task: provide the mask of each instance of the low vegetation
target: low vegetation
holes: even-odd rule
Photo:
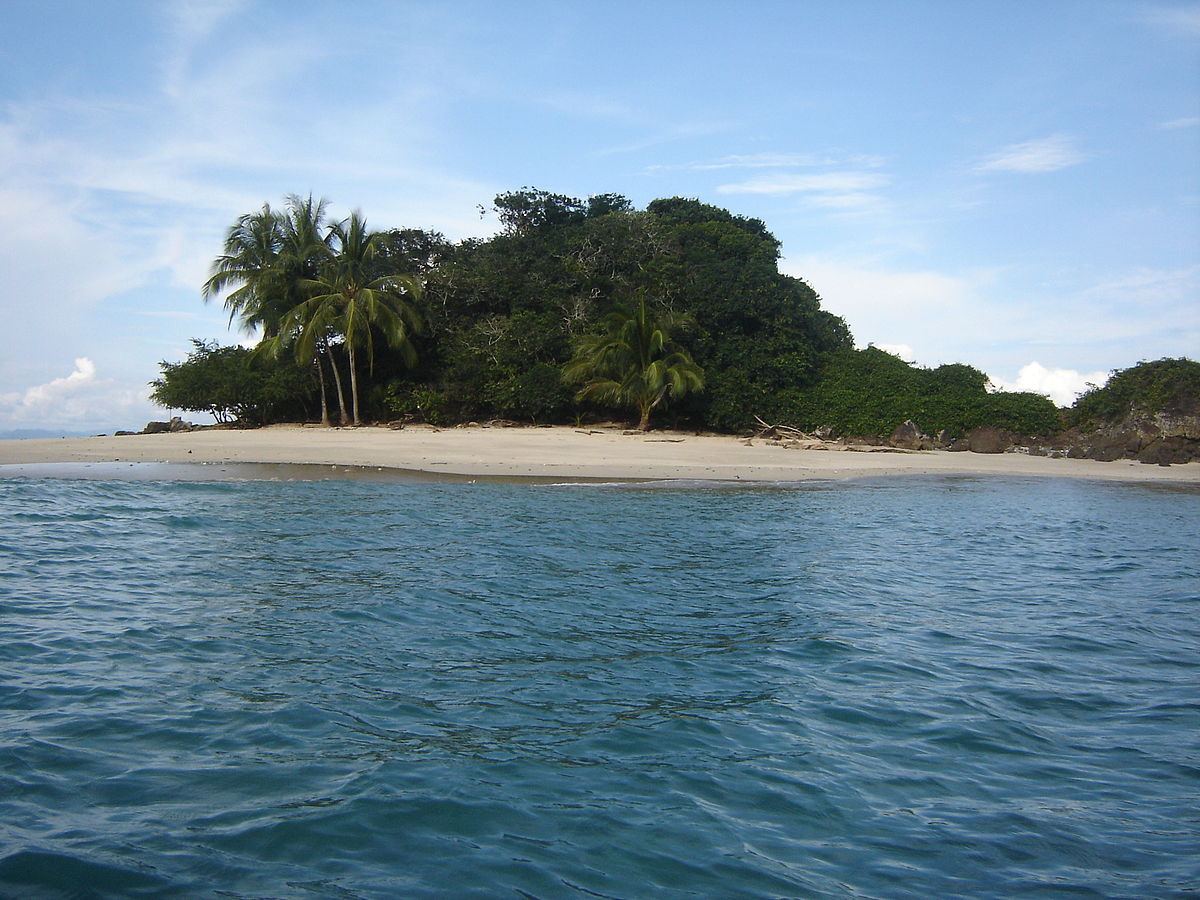
[[[1151,362],[1144,362],[1130,368],[1114,372],[1104,386],[1091,388],[1079,397],[1070,414],[1069,423],[1083,429],[1105,427],[1128,419],[1164,414],[1171,416],[1200,416],[1200,363],[1186,358],[1165,358]]]

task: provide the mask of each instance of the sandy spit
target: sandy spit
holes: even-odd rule
[[[1044,458],[1011,453],[991,455],[934,451],[900,453],[786,449],[770,442],[725,436],[664,432],[625,435],[618,429],[464,427],[437,430],[423,425],[396,430],[381,427],[339,428],[288,425],[252,430],[207,430],[170,434],[0,441],[0,465],[119,462],[312,464],[393,468],[469,476],[628,479],[700,479],[772,482],[925,474],[1037,476],[1200,484],[1200,462],[1163,467],[1130,461],[1103,462]]]

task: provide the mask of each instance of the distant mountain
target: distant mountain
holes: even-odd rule
[[[63,430],[24,428],[0,431],[0,439],[32,439],[49,438],[80,437],[91,436],[100,432],[92,431]]]

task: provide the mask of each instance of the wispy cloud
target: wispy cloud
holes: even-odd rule
[[[725,194],[778,194],[802,192],[807,193],[843,193],[879,187],[886,183],[886,178],[878,174],[850,172],[831,172],[805,175],[781,174],[765,176],[738,183],[719,186],[716,191]]]
[[[1193,5],[1186,6],[1163,6],[1147,10],[1141,16],[1142,21],[1186,36],[1200,37],[1200,7]]]
[[[850,165],[865,168],[878,168],[883,166],[885,160],[880,156],[858,155],[847,159],[831,155],[792,153],[759,153],[761,154],[731,155],[708,161],[697,161],[673,165],[654,165],[647,168],[646,172],[671,171],[709,171],[729,169],[759,169],[766,168],[779,169]]]
[[[1087,157],[1076,148],[1072,139],[1065,135],[1055,135],[1045,138],[1009,145],[986,159],[976,167],[977,171],[994,171],[1033,174],[1057,171],[1083,162]]]
[[[1200,117],[1184,117],[1159,123],[1159,129],[1164,130],[1174,130],[1190,128],[1200,126]]]
[[[732,127],[730,122],[722,121],[695,121],[682,123],[663,128],[653,128],[642,137],[631,140],[625,143],[598,148],[592,154],[599,157],[633,153],[659,146],[689,139],[717,134],[727,131]]]
[[[882,198],[870,191],[887,185],[888,180],[883,174],[859,172],[826,172],[809,174],[775,173],[740,182],[717,186],[717,192],[723,194],[760,194],[773,195],[802,194],[811,205],[843,211],[862,210],[879,204]]]

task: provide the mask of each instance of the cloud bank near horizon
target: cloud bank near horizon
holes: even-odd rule
[[[162,415],[162,411],[150,403],[148,387],[139,389],[120,385],[112,378],[98,378],[96,365],[89,357],[75,358],[72,372],[22,391],[0,394],[0,430],[11,431],[26,428],[72,431],[91,430],[97,422],[107,422],[105,430],[131,429],[135,420],[140,418],[140,424]]]

